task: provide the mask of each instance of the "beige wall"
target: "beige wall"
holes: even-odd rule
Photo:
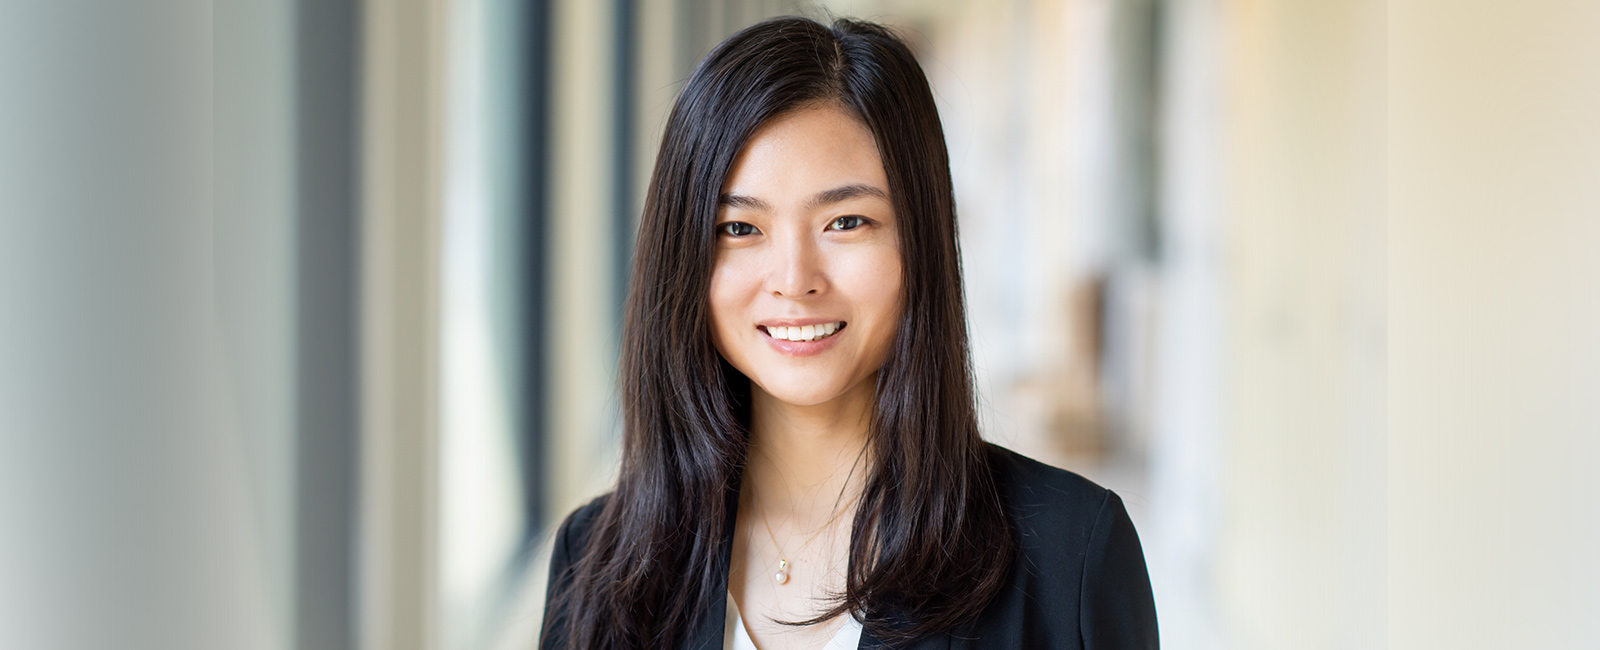
[[[1220,461],[1222,505],[1216,569],[1223,621],[1238,648],[1352,648],[1381,646],[1384,498],[1385,269],[1382,194],[1384,60],[1382,2],[1224,2],[1226,180],[1223,286],[1225,305],[1224,433]]]
[[[1392,2],[1389,11],[1388,206],[1391,247],[1391,320],[1388,554],[1391,648],[1594,648],[1600,640],[1600,491],[1594,466],[1600,454],[1596,396],[1600,396],[1600,141],[1599,114],[1600,6],[1592,2]]]

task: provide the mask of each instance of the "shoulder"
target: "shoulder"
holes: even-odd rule
[[[1033,527],[1080,527],[1072,524],[1092,523],[1114,494],[1105,488],[1074,472],[1043,463],[989,442],[987,448],[991,468],[1002,503],[1014,518]]]
[[[566,609],[571,599],[567,593],[574,580],[574,566],[578,559],[574,554],[582,549],[600,512],[609,498],[610,493],[596,498],[567,515],[557,529],[552,545],[546,589],[544,621],[539,647],[566,648],[564,621],[572,613]]]
[[[585,534],[611,497],[613,493],[606,493],[595,498],[568,514],[561,525],[561,529],[576,534]]]
[[[1096,529],[1108,515],[1107,508],[1121,509],[1121,503],[1111,491],[1076,473],[1046,464],[994,444],[988,444],[989,459],[998,495],[1005,510],[1017,528],[1021,553],[1018,560],[1026,564],[1041,562],[1054,566],[1081,565],[1092,542]]]
[[[989,458],[998,493],[1019,534],[1019,553],[1009,578],[1008,588],[1002,590],[974,634],[995,641],[1016,640],[1025,647],[1054,647],[1058,644],[1042,640],[1067,621],[1074,622],[1083,647],[1154,648],[1157,640],[1153,598],[1140,542],[1125,507],[1117,494],[1073,472],[1048,465],[990,443]]]
[[[598,516],[611,496],[611,492],[599,496],[568,514],[558,528],[553,542],[552,557],[552,565],[565,565],[575,559],[573,554],[582,549]]]

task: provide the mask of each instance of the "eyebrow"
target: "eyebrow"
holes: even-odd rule
[[[810,210],[860,197],[876,197],[888,201],[888,194],[876,186],[857,183],[830,189],[813,195],[806,203],[806,209]],[[768,212],[772,211],[771,205],[758,198],[742,195],[725,193],[719,196],[718,205]]]

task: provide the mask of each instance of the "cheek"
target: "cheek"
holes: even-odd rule
[[[748,303],[746,287],[740,286],[740,280],[749,274],[741,273],[730,262],[719,256],[713,271],[710,283],[709,300],[710,321],[714,345],[725,357],[729,356],[725,341],[728,337],[736,335],[740,324],[745,320]]]
[[[853,292],[856,301],[872,318],[874,330],[872,339],[875,347],[887,347],[898,325],[901,307],[903,285],[902,266],[898,250],[892,245],[877,247],[870,255],[860,256],[847,272],[848,276],[856,280]]]

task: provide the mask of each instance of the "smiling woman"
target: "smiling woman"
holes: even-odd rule
[[[842,19],[830,26],[790,17],[754,25],[716,47],[695,70],[669,117],[642,218],[626,316],[621,364],[624,449],[617,489],[568,516],[555,539],[542,644],[552,648],[848,648],[852,647],[1147,648],[1156,645],[1155,611],[1139,541],[1119,497],[1087,480],[983,442],[977,425],[948,160],[939,118],[924,75],[904,43],[878,25]]]
[[[842,512],[834,495],[859,494],[859,481],[851,482],[855,459],[866,451],[877,373],[887,357],[901,314],[901,257],[887,178],[871,132],[847,110],[831,103],[781,114],[758,129],[732,165],[719,202],[718,242],[709,295],[713,343],[724,359],[749,380],[751,393],[750,434],[743,483],[751,497],[742,500],[735,528],[729,587],[731,611],[771,614],[749,619],[733,630],[767,647],[818,647],[838,625],[834,638],[860,632],[847,617],[835,625],[783,626],[775,618],[803,620],[812,616],[808,609],[840,586],[846,569],[836,561],[849,553],[848,527],[830,528]],[[757,516],[772,544],[751,543]],[[773,532],[767,515],[775,513],[781,535]],[[749,569],[776,565],[773,573]]]

